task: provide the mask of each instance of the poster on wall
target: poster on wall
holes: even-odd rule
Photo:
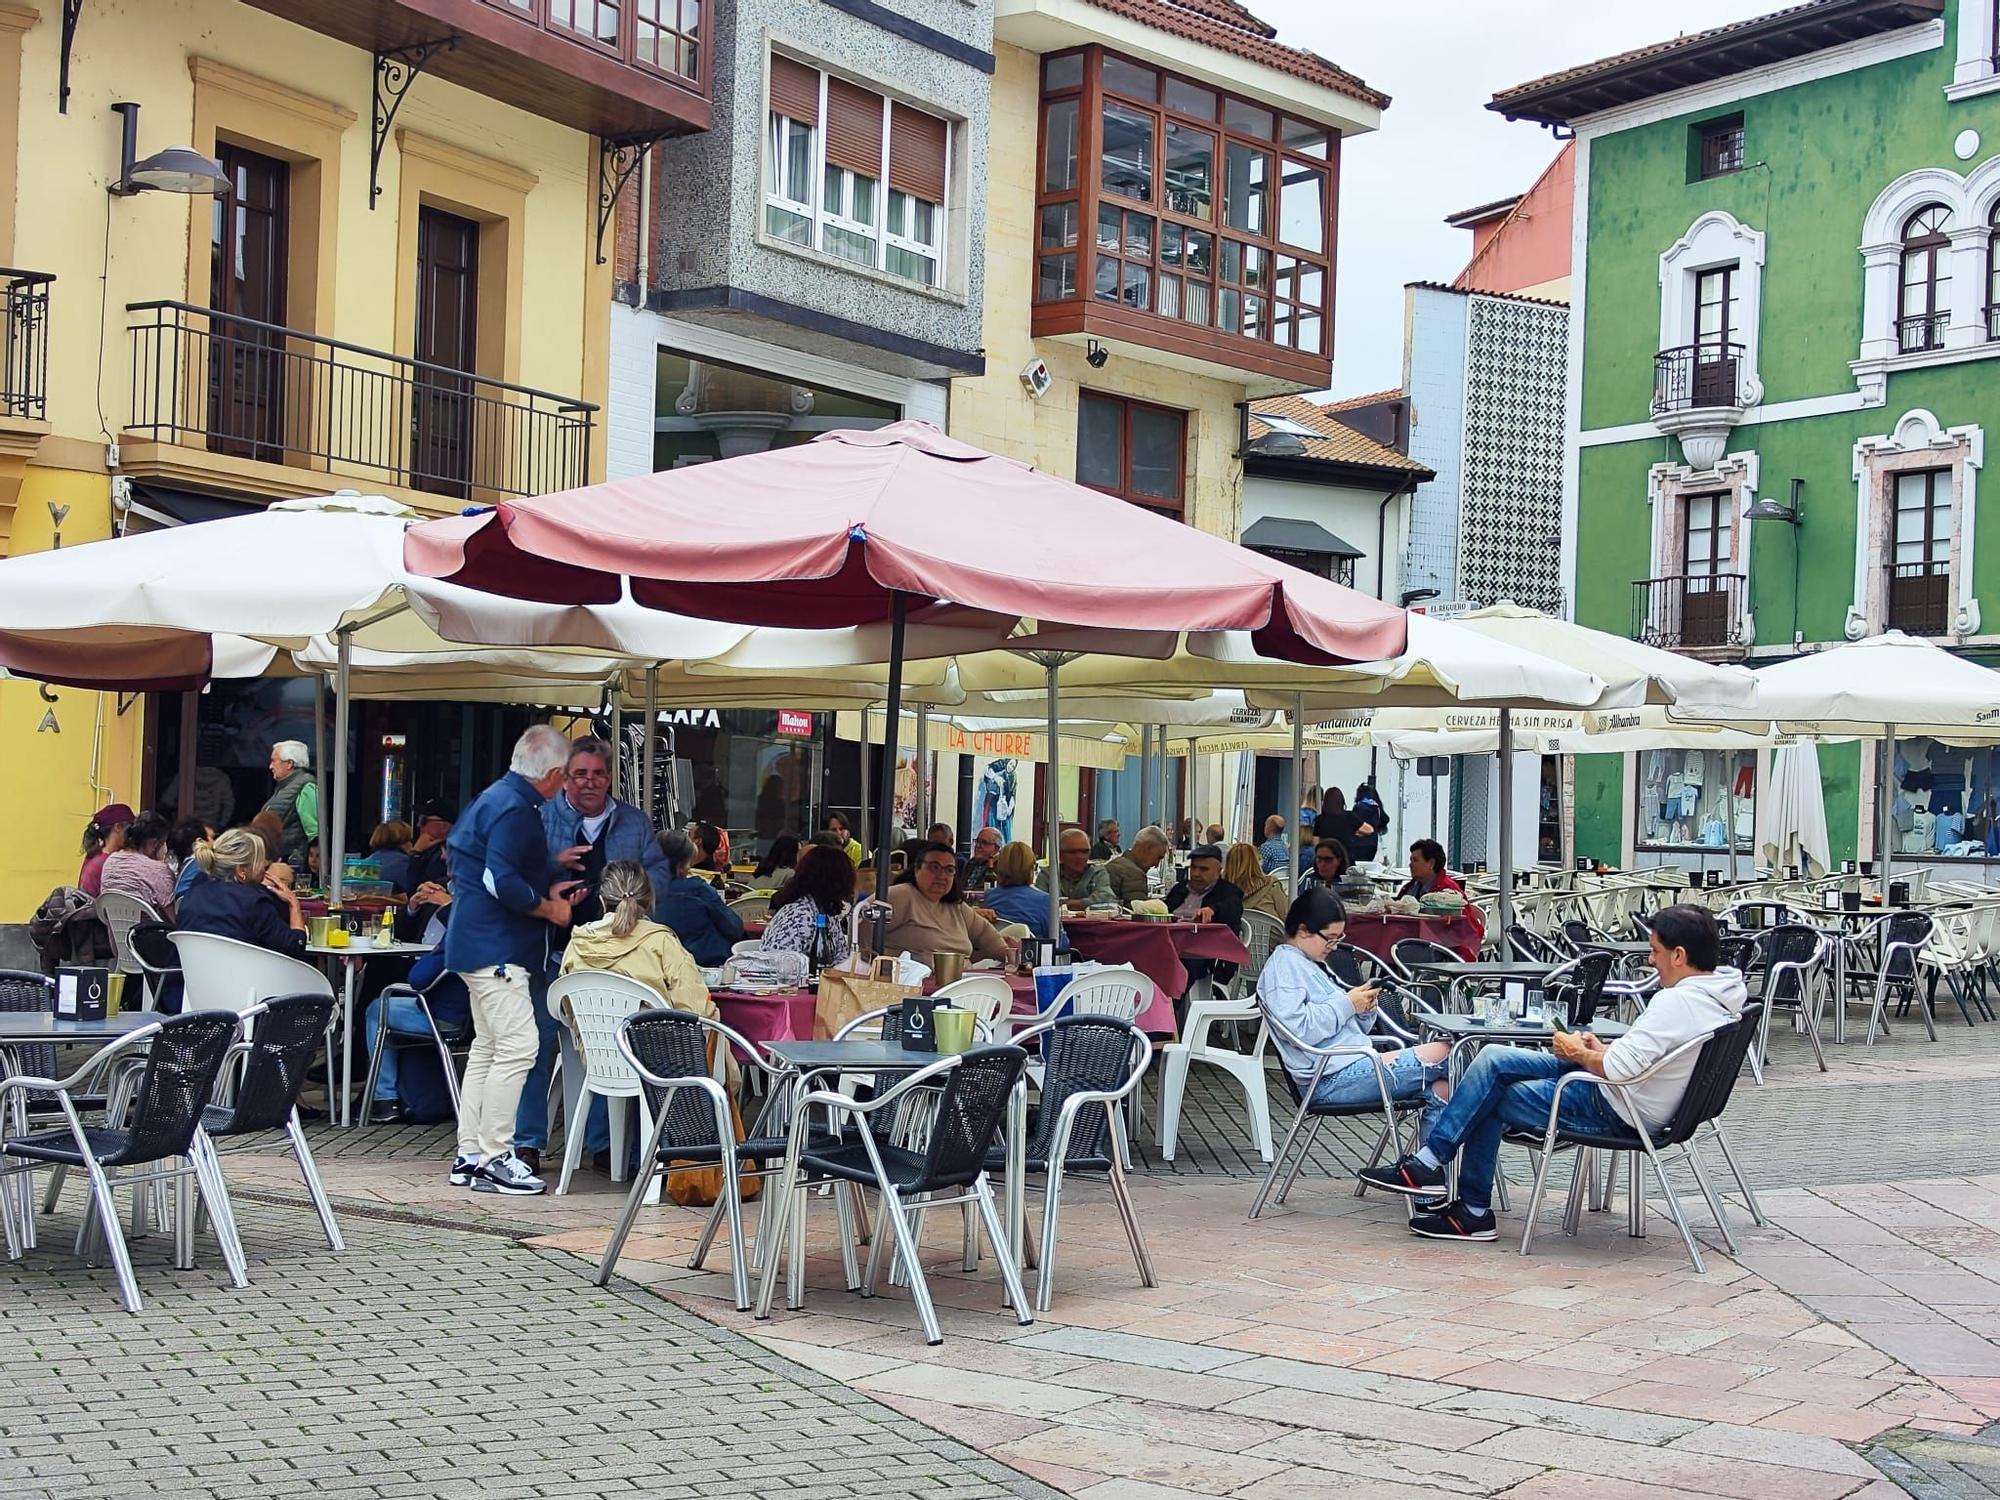
[[[974,833],[989,826],[999,832],[1003,843],[1014,841],[1013,824],[1018,797],[1017,763],[1013,757],[981,759],[975,762],[975,806],[972,827]]]
[[[918,819],[918,761],[915,749],[899,749],[895,780],[895,791],[891,817],[893,825],[901,828],[914,829]],[[929,787],[934,794],[935,782],[935,753],[931,757]],[[928,800],[935,806],[934,795]]]

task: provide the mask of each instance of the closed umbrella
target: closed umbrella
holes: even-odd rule
[[[1757,807],[1755,844],[1765,864],[1770,868],[1795,867],[1813,878],[1824,873],[1831,865],[1819,760],[1815,747],[1807,743],[1792,743],[1772,751],[1770,771]]]

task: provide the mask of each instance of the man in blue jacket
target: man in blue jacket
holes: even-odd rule
[[[610,795],[614,748],[602,738],[586,737],[571,743],[563,788],[544,803],[540,815],[550,859],[583,882],[571,916],[574,927],[599,919],[603,913],[596,889],[606,864],[621,861],[641,862],[658,891],[672,876],[646,815],[640,808]],[[549,1138],[548,1092],[563,1023],[548,1012],[545,976],[534,985],[533,1002],[540,1038],[538,1057],[523,1084],[514,1133],[514,1150],[537,1172]],[[591,1112],[598,1125],[590,1131],[589,1148],[600,1151],[608,1141],[608,1125],[602,1123],[605,1107],[599,1102]],[[558,969],[566,937],[551,944],[549,976]]]
[[[552,933],[570,925],[575,885],[549,856],[541,808],[563,783],[572,746],[554,728],[540,724],[526,730],[514,747],[508,773],[481,794],[455,825],[448,841],[455,911],[445,937],[445,964],[467,984],[475,1032],[462,1087],[457,1153],[450,1173],[451,1184],[486,1192],[535,1195],[545,1190],[541,1177],[514,1153],[514,1132],[521,1090],[540,1049],[531,989],[548,970]]]

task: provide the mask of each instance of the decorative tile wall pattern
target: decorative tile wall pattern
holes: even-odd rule
[[[1561,574],[1562,468],[1568,308],[1475,295],[1470,300],[1466,347],[1462,494],[1458,580],[1461,596],[1484,604],[1507,598],[1558,615],[1564,608]]]

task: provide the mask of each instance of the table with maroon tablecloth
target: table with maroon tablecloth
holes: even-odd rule
[[[1072,951],[1080,958],[1111,964],[1129,964],[1149,978],[1171,998],[1183,994],[1191,981],[1183,960],[1190,958],[1242,965],[1251,961],[1248,950],[1234,931],[1219,923],[1171,922],[1106,919],[1069,919],[1062,926]]]
[[[780,1041],[809,1041],[813,1039],[816,998],[814,990],[803,989],[760,995],[717,988],[710,995],[721,1013],[722,1021],[747,1039],[760,1045]]]
[[[1387,960],[1395,943],[1409,939],[1425,939],[1451,950],[1468,961],[1477,959],[1485,932],[1477,922],[1463,916],[1449,919],[1401,913],[1349,913],[1347,920],[1345,942]]]

